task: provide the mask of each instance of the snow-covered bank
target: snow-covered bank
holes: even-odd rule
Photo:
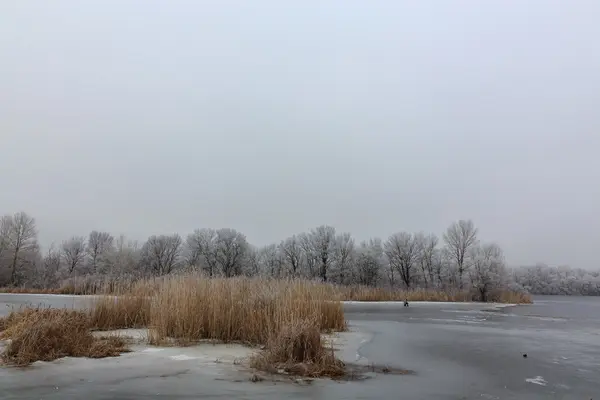
[[[48,362],[37,361],[23,373],[35,374],[34,370],[49,375],[68,375],[73,372],[89,371],[92,380],[97,369],[101,374],[108,369],[121,369],[125,368],[129,371],[136,371],[143,374],[150,369],[158,368],[171,370],[173,374],[193,371],[203,376],[236,381],[252,379],[256,372],[248,366],[250,358],[261,349],[257,347],[250,347],[239,344],[215,343],[207,340],[191,346],[182,347],[177,345],[153,346],[148,344],[149,329],[121,329],[110,331],[97,331],[92,334],[99,337],[118,336],[125,339],[132,351],[113,358],[92,359],[67,357]],[[323,335],[325,345],[333,347],[337,357],[347,363],[360,364],[359,355],[360,346],[369,340],[369,335],[355,330]],[[0,349],[8,342],[0,341]],[[292,380],[299,384],[303,379]],[[264,378],[269,374],[260,373]],[[166,375],[162,371],[159,376]],[[366,360],[361,360],[366,366]],[[275,375],[273,379],[279,380]]]

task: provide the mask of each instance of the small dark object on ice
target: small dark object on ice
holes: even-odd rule
[[[524,353],[523,356],[523,358],[527,358],[527,353]]]
[[[408,307],[409,305],[408,300],[405,300],[404,303],[404,307]]]

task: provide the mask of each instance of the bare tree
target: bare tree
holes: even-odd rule
[[[259,257],[260,263],[264,266],[262,270],[268,271],[268,273],[271,277],[280,278],[282,275],[284,263],[284,258],[277,245],[273,244],[261,248],[259,251]]]
[[[12,216],[2,216],[0,219],[0,267],[2,267],[4,261],[3,256],[5,256],[9,249],[10,239],[10,232],[12,224]]]
[[[230,277],[241,274],[244,258],[248,249],[248,244],[245,235],[233,229],[223,228],[216,231],[216,244],[215,259],[225,277]]]
[[[279,246],[280,250],[283,255],[284,259],[289,266],[291,271],[291,275],[295,277],[299,272],[301,267],[302,255],[302,249],[299,238],[295,235],[281,242]]]
[[[433,261],[432,268],[434,276],[434,280],[435,282],[434,286],[441,288],[444,286],[444,281],[446,273],[447,275],[448,263],[444,257],[444,252],[440,249],[435,249],[433,256]]]
[[[470,248],[468,255],[472,263],[472,267],[469,272],[473,287],[478,291],[480,297],[480,301],[486,302],[488,299],[488,295],[491,290],[501,287],[506,279],[506,269],[504,263],[503,253],[499,246],[493,244],[477,245]]]
[[[458,273],[458,281],[459,289],[463,289],[463,277],[465,270],[470,266],[466,262],[466,256],[469,250],[478,243],[477,235],[478,231],[471,220],[459,220],[448,227],[447,231],[444,233],[443,237],[448,252],[451,256],[456,265]]]
[[[418,251],[418,263],[421,269],[421,271],[425,288],[427,288],[434,285],[434,265],[436,253],[436,249],[438,242],[438,237],[432,234],[427,236],[422,233],[418,233],[413,237],[416,242]]]
[[[85,262],[86,254],[86,245],[84,237],[75,237],[75,236],[64,242],[61,247],[62,258],[67,269],[69,277],[74,274],[72,273],[79,271]]]
[[[39,248],[37,240],[37,232],[35,223],[35,219],[24,212],[19,212],[11,216],[6,216],[2,218],[2,236],[4,237],[3,252],[9,260],[10,270],[10,284],[14,285],[18,283],[19,274],[23,268],[31,266],[33,258],[39,255]]]
[[[181,237],[177,234],[171,235],[162,235],[158,236],[154,235],[148,238],[147,242],[142,246],[141,255],[141,260],[146,269],[154,275],[160,276],[169,274],[179,265],[182,242]]]
[[[335,228],[330,226],[322,225],[311,231],[310,236],[310,241],[314,254],[318,255],[319,265],[319,275],[322,281],[326,282],[328,278],[328,270],[332,261],[332,254],[335,242]]]
[[[300,245],[303,254],[304,262],[305,268],[306,266],[305,276],[309,278],[314,278],[319,275],[318,271],[318,267],[319,257],[317,252],[314,247],[311,235],[307,233],[303,233],[298,236]]]
[[[262,275],[265,271],[263,270],[259,252],[261,250],[253,246],[249,245],[246,256],[245,268],[244,273],[248,276],[258,276]]]
[[[106,272],[113,276],[122,276],[124,275],[137,276],[141,275],[139,267],[141,263],[141,254],[138,242],[136,241],[129,240],[123,235],[121,235],[116,239],[114,249],[107,254],[107,265],[108,267]]]
[[[92,231],[88,237],[87,251],[90,261],[90,272],[94,274],[100,269],[106,269],[107,256],[113,249],[113,245],[114,239],[112,235],[106,232]]]
[[[10,270],[9,265],[11,259],[9,255],[10,239],[10,231],[12,224],[12,216],[2,216],[0,219],[0,286],[4,286],[9,282],[10,278]]]
[[[338,278],[340,284],[345,284],[350,283],[351,275],[351,268],[354,255],[355,243],[350,233],[343,233],[335,237],[334,248],[334,255]]]
[[[53,245],[52,244],[43,258],[37,275],[35,278],[35,286],[42,287],[53,287],[58,285],[59,279],[59,274],[61,266],[61,250]]]
[[[407,289],[410,289],[413,279],[413,269],[419,253],[417,243],[414,237],[411,233],[402,232],[391,235],[384,245],[384,250],[391,267],[397,270]]]
[[[354,282],[362,285],[376,285],[382,268],[382,261],[383,249],[380,239],[372,239],[368,242],[362,242],[359,247],[357,253],[357,257],[355,265]]]
[[[196,229],[192,234],[188,235],[186,242],[186,262],[191,266],[200,267],[211,277],[217,273],[217,246],[218,238],[217,231],[213,229]]]

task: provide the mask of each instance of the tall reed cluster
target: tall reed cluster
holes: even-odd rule
[[[113,295],[102,296],[91,300],[90,312],[94,326],[99,329],[115,329],[133,327],[148,327],[156,341],[168,338],[191,342],[203,339],[214,339],[226,342],[242,342],[252,344],[265,344],[271,335],[294,321],[303,320],[313,320],[320,331],[337,331],[346,329],[342,304],[336,294],[326,285],[300,280],[255,279],[243,278],[218,278],[210,279],[197,275],[183,275],[165,278],[161,280],[142,281],[129,291]]]
[[[284,370],[311,376],[336,376],[344,373],[343,364],[335,358],[331,349],[326,349],[321,341],[321,332],[346,330],[346,323],[338,292],[329,285],[302,280],[253,279],[240,277],[230,279],[218,278],[210,279],[200,275],[189,274],[140,281],[120,287],[114,286],[111,294],[91,298],[89,306],[85,312],[78,312],[77,316],[62,314],[75,311],[63,310],[25,310],[21,314],[15,313],[0,323],[0,327],[14,340],[15,334],[10,331],[21,318],[35,320],[35,326],[30,325],[18,331],[39,331],[39,326],[49,323],[49,319],[63,318],[61,324],[65,327],[77,320],[77,333],[86,329],[101,330],[148,327],[150,344],[162,344],[173,341],[180,344],[189,344],[204,339],[212,339],[223,342],[237,342],[253,345],[263,345],[264,349],[253,361],[254,367],[269,370]],[[64,351],[48,352],[45,339],[38,335],[34,341],[28,340],[31,346],[41,348],[48,354],[87,355],[86,350]],[[28,362],[36,361],[35,350],[27,349],[29,355],[20,357]],[[90,343],[87,336],[82,336],[86,346]],[[38,359],[48,359],[44,355],[38,354]],[[63,337],[64,341],[71,343],[71,339]],[[59,343],[54,339],[54,347]]]

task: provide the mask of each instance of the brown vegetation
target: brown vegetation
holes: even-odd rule
[[[100,279],[91,279],[94,277],[78,277],[67,280],[57,289],[36,289],[15,287],[11,288],[0,288],[0,293],[68,294],[79,295],[113,294],[121,296],[138,295],[150,295],[157,292],[164,282],[171,282],[178,279],[186,280],[188,275],[180,275],[137,280],[130,278],[111,279],[107,277]],[[332,298],[348,301],[367,301],[371,302],[382,301],[420,301],[469,302],[478,300],[478,294],[466,290],[414,289],[408,291],[404,290],[360,285],[354,285],[344,286],[314,283],[319,286],[321,291],[327,291]],[[503,303],[520,304],[531,304],[532,300],[530,295],[526,293],[507,290],[496,290],[489,294],[488,301]]]
[[[446,291],[430,289],[417,289],[408,291],[402,290],[395,290],[366,286],[349,286],[340,288],[341,296],[341,300],[352,301],[366,301],[370,302],[385,301],[402,301],[406,300],[411,301],[456,302],[464,302],[477,301],[478,297],[477,293],[466,291]],[[526,293],[522,293],[505,290],[500,290],[490,293],[488,300],[494,302],[516,304],[532,304],[531,296]]]
[[[343,362],[335,358],[333,348],[325,348],[322,342],[321,333],[318,328],[318,321],[309,319],[298,319],[285,326],[279,331],[272,334],[268,339],[265,350],[252,358],[251,367],[270,372],[282,372],[295,375],[314,377],[326,376],[337,377],[345,374],[345,366]]]
[[[52,360],[63,356],[86,357],[99,357],[114,356],[126,350],[122,340],[114,337],[101,339],[92,337],[91,330],[104,330],[148,327],[150,332],[149,339],[153,345],[174,341],[180,344],[189,344],[205,339],[265,346],[264,350],[251,360],[251,364],[257,369],[307,376],[338,376],[344,373],[344,364],[335,358],[332,349],[325,348],[321,340],[321,332],[346,330],[342,300],[375,301],[419,301],[471,301],[473,296],[468,292],[445,293],[431,290],[395,291],[363,286],[344,287],[302,280],[288,280],[237,278],[207,278],[200,275],[189,274],[171,276],[104,286],[105,292],[117,293],[91,298],[88,310],[82,311],[43,309],[25,309],[0,320],[0,338],[11,338],[2,357],[6,362],[23,365],[39,360]],[[490,293],[492,300],[513,303],[526,303],[531,301],[528,295],[509,292]]]
[[[24,366],[36,361],[50,361],[63,357],[87,357],[96,358],[116,356],[123,352],[127,351],[124,341],[118,337],[104,338],[95,338],[91,333],[90,329],[91,325],[89,316],[86,312],[61,309],[38,309],[28,308],[17,312],[13,312],[7,317],[0,319],[0,339],[10,339],[2,355],[3,361],[9,364]]]
[[[124,349],[118,338],[94,339],[91,330],[149,327],[151,341],[154,345],[173,340],[181,344],[193,343],[203,339],[212,339],[224,342],[239,342],[252,345],[265,345],[265,352],[253,361],[258,368],[268,361],[278,366],[285,366],[285,372],[311,376],[336,376],[344,373],[343,363],[335,358],[332,352],[323,348],[319,335],[324,331],[341,331],[347,329],[342,306],[329,285],[299,280],[266,280],[242,278],[224,279],[210,279],[197,275],[185,275],[137,282],[129,291],[119,290],[119,295],[109,295],[92,298],[89,309],[84,311],[45,309],[28,309],[12,313],[0,323],[3,337],[13,339],[5,349],[4,360],[13,364],[24,365],[39,360],[50,360],[65,356],[84,357],[99,357],[116,355]]]

